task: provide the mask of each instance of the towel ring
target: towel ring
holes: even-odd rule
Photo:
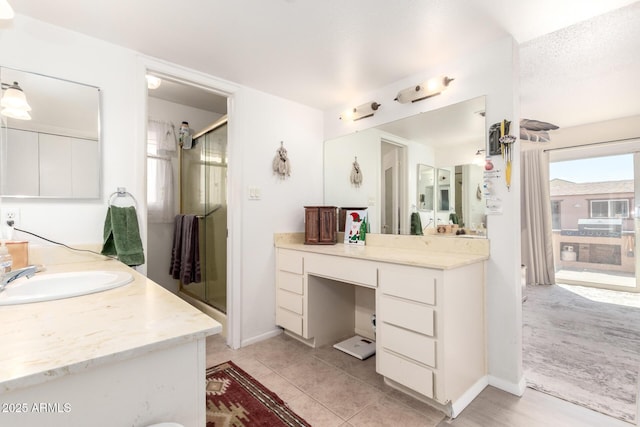
[[[132,200],[136,209],[138,208],[137,202],[135,198],[131,193],[127,192],[125,187],[118,187],[116,192],[112,193],[109,198],[109,206],[112,206],[114,201],[118,198],[125,197],[130,197]]]

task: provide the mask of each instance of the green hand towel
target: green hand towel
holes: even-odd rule
[[[140,238],[139,229],[135,207],[122,207],[110,206],[106,216],[103,235],[104,239],[103,249],[101,253],[105,255],[116,255],[120,261],[130,266],[143,265],[145,261],[142,243]]]
[[[455,213],[450,213],[449,217],[449,221],[453,224],[459,224],[459,219],[457,214]]]

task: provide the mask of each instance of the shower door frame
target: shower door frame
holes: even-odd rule
[[[183,181],[183,152],[181,146],[178,153],[178,166],[179,210],[181,214],[185,214],[184,209],[184,200],[182,187]],[[228,133],[228,115],[224,115],[202,130],[192,136],[194,143],[199,138],[226,125]],[[203,299],[189,291],[180,280],[179,288],[180,292],[184,292],[188,297],[196,299],[218,311],[221,309],[209,303],[206,296],[207,288],[207,283],[204,284],[204,289],[205,295]],[[228,283],[228,268],[225,272],[225,310],[222,314],[226,317],[229,311],[228,306],[229,302],[228,295],[229,288]],[[225,224],[225,251],[227,251],[225,257],[228,261],[228,224]],[[228,206],[228,175],[225,179],[225,206]],[[204,221],[209,214],[214,212],[213,211],[196,216]],[[207,259],[203,263],[201,260],[201,267],[206,271],[206,265]],[[225,152],[228,152],[228,135],[227,137]],[[206,272],[203,280],[206,282]],[[223,167],[228,168],[228,163]]]

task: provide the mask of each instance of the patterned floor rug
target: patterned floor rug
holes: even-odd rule
[[[311,427],[308,423],[288,408],[284,401],[232,362],[229,361],[208,369],[206,374],[207,427],[228,427],[263,426],[267,427],[294,426]]]
[[[640,308],[596,301],[588,295],[580,295],[566,286],[527,286],[525,293],[527,298],[523,306],[523,364],[528,386],[563,399],[632,423],[636,418],[636,401],[638,386],[638,372],[640,368]]]

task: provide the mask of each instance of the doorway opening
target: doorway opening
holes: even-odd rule
[[[637,227],[637,192],[635,178],[640,170],[640,158],[631,146],[622,148],[604,144],[600,146],[576,147],[550,152],[549,183],[552,218],[552,239],[556,277],[556,285],[527,286],[526,293],[527,298],[523,306],[523,365],[528,386],[628,422],[637,420],[638,368],[640,360],[640,295],[637,283],[637,259],[635,246]]]
[[[160,80],[160,85],[154,89],[149,86],[147,100],[147,191],[148,213],[148,277],[178,295],[223,324],[223,335],[226,335],[227,293],[227,139],[227,97],[213,90],[188,81],[161,73],[149,71],[148,74]],[[180,269],[174,270],[176,253],[174,243],[177,230],[184,231],[184,226],[178,226],[178,216],[182,222],[188,219],[197,223],[198,233],[192,233],[191,240],[198,248],[200,275],[187,278]]]
[[[408,234],[408,211],[406,205],[406,158],[405,147],[382,139],[381,144],[381,201],[380,211],[381,215],[381,234]]]

